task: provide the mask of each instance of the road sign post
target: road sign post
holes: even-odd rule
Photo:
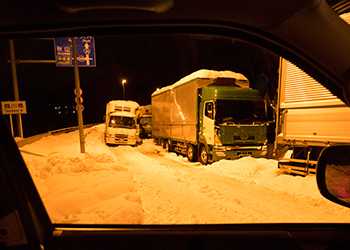
[[[14,136],[13,122],[12,115],[13,114],[18,115],[19,117],[19,136],[23,138],[23,132],[22,125],[21,114],[27,114],[26,101],[2,101],[1,104],[2,115],[8,115],[10,116],[10,120],[12,136]]]
[[[15,55],[14,42],[12,39],[10,40],[9,41],[10,54],[11,60],[11,67],[13,83],[14,95],[15,102],[20,100],[19,95],[18,82],[17,73],[17,69],[15,61]],[[17,119],[17,128],[19,135],[19,137],[23,138],[23,130],[21,114],[19,112],[17,115],[16,113]],[[11,123],[12,121],[12,115],[10,115]],[[12,130],[13,130],[13,126],[11,125],[12,126]],[[14,132],[12,135],[14,136]]]
[[[80,143],[80,147],[81,153],[85,153],[85,146],[83,124],[83,119],[82,112],[84,108],[82,104],[82,98],[81,96],[82,92],[80,88],[79,70],[78,67],[95,67],[96,65],[94,43],[94,36],[84,36],[82,37],[67,37],[55,38],[55,50],[56,66],[61,67],[74,67],[75,85],[76,103],[77,103],[76,107],[78,116],[78,120]]]
[[[78,116],[79,136],[80,140],[80,147],[81,153],[85,153],[85,147],[83,121],[82,111],[81,104],[81,99],[82,101],[81,94],[82,92],[80,88],[80,82],[78,64],[77,55],[76,38],[72,37],[73,50],[74,70],[75,81],[76,91],[77,110]]]
[[[77,59],[77,63],[79,67],[95,67],[96,65],[95,55],[94,36],[83,36],[81,37],[77,37],[76,40]],[[55,38],[55,50],[56,66],[61,67],[74,67],[73,48],[73,39],[69,37],[61,37],[59,38]]]

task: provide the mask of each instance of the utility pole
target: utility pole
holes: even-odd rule
[[[18,84],[17,71],[15,57],[14,41],[11,38],[9,41],[10,54],[11,62],[12,75],[13,83],[14,95],[15,101],[19,101],[19,93]],[[23,138],[23,132],[22,123],[21,114],[17,114],[17,129],[19,137]]]
[[[80,147],[81,153],[85,153],[85,140],[84,136],[83,119],[82,110],[81,99],[81,95],[80,82],[78,64],[77,58],[77,54],[76,37],[72,37],[73,52],[74,64],[74,71],[75,81],[76,93],[77,105],[78,119],[79,133],[80,143]]]
[[[126,100],[125,97],[125,86],[126,80],[124,79],[122,80],[123,92],[123,99]]]

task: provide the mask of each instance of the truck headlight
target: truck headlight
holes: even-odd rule
[[[266,156],[267,155],[267,151],[262,151],[261,156]]]
[[[216,132],[214,135],[214,144],[220,146],[222,145],[222,142],[221,142],[219,137]]]

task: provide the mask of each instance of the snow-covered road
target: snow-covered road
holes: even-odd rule
[[[151,138],[138,147],[107,147],[103,142],[103,124],[86,130],[86,154],[79,154],[79,139],[77,131],[66,134],[45,137],[36,142],[21,148],[22,153],[52,220],[57,223],[95,223],[124,224],[182,224],[229,223],[321,222],[350,222],[350,209],[339,206],[325,199],[319,194],[316,184],[315,176],[300,177],[279,173],[276,160],[256,159],[248,157],[233,161],[220,161],[207,166],[188,162],[186,158],[166,151],[162,148],[153,144]]]
[[[198,163],[190,163],[184,158],[173,153],[169,153],[159,147],[155,150],[150,141],[146,141],[144,146],[136,148],[127,148],[119,147],[110,149],[128,168],[132,173],[137,185],[137,189],[142,198],[142,202],[145,213],[144,224],[175,224],[182,223],[186,224],[201,223],[249,223],[272,222],[299,222],[344,221],[344,216],[333,212],[327,201],[321,197],[314,199],[310,197],[302,198],[304,196],[283,191],[283,187],[272,189],[257,184],[255,180],[236,178],[224,172],[212,169],[211,165],[203,166]],[[239,160],[239,165],[255,165],[258,160],[249,158]],[[276,167],[275,161],[261,159],[261,163]],[[232,167],[229,161],[226,167]],[[347,213],[349,221],[350,213]],[[276,177],[278,172],[276,168]]]

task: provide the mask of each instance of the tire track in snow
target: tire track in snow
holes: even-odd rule
[[[237,180],[222,173],[209,170],[210,166],[202,166],[196,163],[186,162],[183,157],[178,157],[173,153],[169,154],[159,147],[143,145],[137,148],[123,147],[111,149],[132,173],[138,185],[138,191],[141,196],[145,216],[144,224],[185,224],[208,223],[246,223],[303,222],[343,222],[345,217],[340,214],[329,215],[335,205],[322,198],[310,201],[303,201],[302,198],[282,191],[265,188],[249,180]]]
[[[189,216],[183,214],[180,208],[169,200],[157,186],[162,187],[163,180],[159,182],[159,177],[162,173],[167,171],[167,166],[162,166],[156,161],[133,148],[120,147],[121,148],[110,149],[118,158],[132,173],[137,184],[138,192],[141,196],[142,204],[144,211],[144,224],[172,224],[181,223],[184,217]],[[192,221],[188,221],[188,223],[193,223]]]
[[[120,153],[115,152],[119,159],[124,157],[125,164],[133,174],[135,179],[139,184],[138,191],[141,195],[145,212],[144,224],[174,224],[179,223],[183,224],[206,223],[226,223],[232,221],[237,221],[238,218],[244,222],[248,219],[255,220],[251,210],[242,208],[241,198],[233,197],[221,193],[216,189],[207,184],[207,180],[199,177],[205,170],[203,167],[192,163],[185,163],[166,158],[165,159],[163,153],[143,152],[142,155],[133,148],[121,148]],[[261,211],[256,212],[261,218]],[[140,165],[140,159],[142,159],[142,165]],[[238,209],[231,209],[236,206]]]

